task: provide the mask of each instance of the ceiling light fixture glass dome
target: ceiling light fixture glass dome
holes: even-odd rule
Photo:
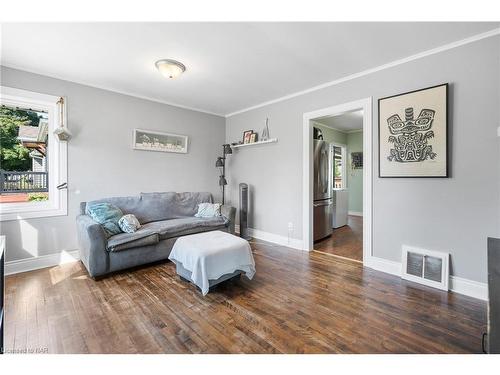
[[[155,65],[161,74],[167,78],[173,79],[181,75],[186,69],[185,65],[175,60],[169,59],[164,59],[156,61]]]

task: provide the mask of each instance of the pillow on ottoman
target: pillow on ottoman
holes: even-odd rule
[[[221,215],[221,204],[204,203],[200,203],[198,206],[198,212],[194,215],[195,217],[204,218],[220,217]]]
[[[123,212],[117,207],[111,204],[107,203],[95,203],[93,204],[87,205],[87,214],[95,221],[99,223],[103,227],[105,231],[109,236],[117,234],[122,232],[118,223],[120,219],[123,215]]]
[[[123,216],[119,219],[118,224],[121,230],[126,233],[133,233],[139,229],[141,225],[135,215],[131,214],[128,214]]]

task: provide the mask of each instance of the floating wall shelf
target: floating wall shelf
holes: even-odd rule
[[[231,145],[231,148],[238,148],[258,145],[271,143],[275,143],[279,140],[277,138],[273,138],[265,141],[260,141],[252,143],[243,144],[235,145]]]

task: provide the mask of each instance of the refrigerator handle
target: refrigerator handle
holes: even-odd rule
[[[328,200],[317,201],[313,202],[313,206],[316,207],[326,206],[334,204],[332,199],[326,199]]]

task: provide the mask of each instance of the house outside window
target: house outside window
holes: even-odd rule
[[[0,221],[49,216],[67,215],[67,193],[65,189],[58,189],[59,185],[66,182],[67,149],[66,143],[58,140],[53,134],[65,115],[65,108],[58,104],[59,97],[5,87],[1,87],[0,108]]]

